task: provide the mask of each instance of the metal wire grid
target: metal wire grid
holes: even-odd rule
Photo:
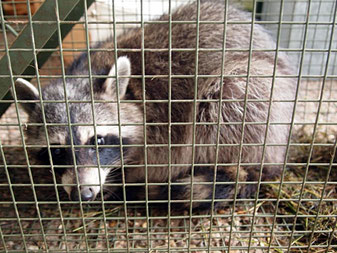
[[[300,97],[308,100],[315,98],[318,102],[320,88],[316,87],[322,85],[321,78],[314,78],[315,74],[323,77],[328,55],[329,39],[332,27],[324,25],[325,22],[332,22],[334,11],[334,1],[311,1],[311,10],[307,14],[307,9],[308,1],[286,1],[282,18],[284,20],[294,22],[291,24],[282,24],[283,27],[281,33],[280,46],[291,49],[298,49],[302,48],[304,35],[305,31],[307,33],[306,40],[306,47],[303,62],[303,67],[302,80],[307,81],[301,83]],[[313,123],[315,118],[318,107],[318,103],[307,101],[303,103],[299,101],[297,116],[301,118],[301,121],[309,121]],[[275,21],[279,18],[278,10],[276,12],[277,2],[273,1],[266,1],[263,7],[262,20]],[[329,63],[329,69],[328,74],[334,74],[336,70],[336,54],[334,50],[336,47],[337,38],[334,37]],[[336,91],[336,85],[334,85],[334,79],[326,79],[325,86],[324,97],[332,99]],[[336,106],[332,103],[328,103],[321,112],[320,118],[325,117],[326,122],[335,121],[330,118],[332,114],[326,113],[325,110],[329,111]],[[287,53],[292,57],[294,64],[298,68],[300,64],[301,54],[295,50]],[[266,27],[275,35],[277,30],[273,24],[266,24]],[[308,19],[308,26],[305,26],[306,19]]]
[[[15,116],[13,121],[1,123],[0,127],[13,127],[19,131],[20,142],[15,144],[8,142],[12,137],[1,138],[0,150],[3,163],[2,167],[5,176],[0,185],[2,189],[9,188],[10,198],[3,198],[0,203],[5,212],[1,212],[0,222],[0,245],[5,252],[41,250],[74,252],[79,251],[99,251],[103,241],[107,251],[122,252],[199,252],[206,251],[210,252],[236,250],[269,250],[280,251],[287,250],[303,252],[317,251],[332,252],[337,248],[336,239],[336,224],[331,228],[316,230],[316,225],[323,219],[336,219],[336,212],[325,216],[319,212],[323,202],[337,203],[337,198],[327,198],[325,190],[328,185],[337,185],[336,181],[329,181],[329,175],[336,165],[335,161],[336,143],[316,143],[315,139],[320,125],[331,129],[337,125],[336,121],[329,118],[322,121],[320,117],[324,103],[336,106],[336,99],[333,95],[337,76],[328,72],[332,56],[336,51],[336,47],[333,43],[336,23],[336,3],[332,11],[333,21],[319,23],[310,21],[308,17],[302,22],[282,21],[284,1],[279,1],[280,7],[277,21],[254,21],[257,1],[253,1],[254,10],[251,23],[252,31],[256,23],[277,25],[277,49],[265,49],[277,53],[281,51],[295,52],[301,54],[298,75],[298,85],[291,127],[291,134],[296,126],[307,125],[313,126],[312,143],[292,143],[290,137],[287,145],[287,157],[292,146],[309,146],[307,162],[302,164],[286,162],[280,181],[272,182],[257,182],[259,187],[268,184],[274,184],[278,189],[277,198],[261,198],[256,194],[255,200],[235,199],[228,213],[215,213],[213,209],[209,215],[199,215],[192,213],[192,209],[186,214],[179,216],[167,215],[163,216],[152,214],[148,204],[168,201],[124,201],[94,201],[89,205],[85,202],[72,202],[60,199],[58,191],[62,185],[57,184],[54,172],[52,182],[41,184],[35,181],[33,170],[46,166],[30,164],[27,148],[41,148],[41,145],[27,145],[24,140],[23,123],[18,106],[19,102],[15,99]],[[77,22],[85,25],[85,49],[81,48],[66,50],[62,47],[60,29],[60,25],[67,22],[56,20],[59,27],[59,48],[55,51],[60,59],[62,73],[52,75],[37,73],[36,78],[39,89],[48,79],[62,77],[65,85],[65,67],[63,54],[67,52],[91,51],[88,27],[91,22],[86,11],[83,21]],[[305,25],[301,48],[280,49],[282,25]],[[308,30],[311,24],[331,27],[327,49],[307,49]],[[327,53],[324,71],[322,75],[303,74],[305,52]],[[295,121],[296,107],[301,103],[318,103],[313,122]],[[305,79],[316,79],[322,81],[321,87],[315,87],[319,92],[317,99],[300,98],[301,85]],[[320,164],[311,161],[313,149],[319,146],[326,146],[333,150],[330,161]],[[288,166],[305,165],[305,172],[302,181],[287,181],[284,176]],[[308,181],[309,166],[328,166],[325,181]],[[21,165],[14,162],[7,162],[7,149],[23,147],[25,164]],[[118,26],[132,23],[143,27],[148,23],[160,23],[156,21],[145,21],[141,12],[140,21],[116,21],[115,7],[111,15],[114,35]],[[11,170],[27,168],[28,164],[28,183],[12,183]],[[318,202],[316,215],[301,215],[299,209],[302,202]],[[53,188],[56,193],[56,200],[39,200],[37,191],[39,187]],[[317,185],[321,187],[321,195],[318,199],[304,198],[304,188],[309,185]],[[282,202],[298,202],[295,214],[280,214],[277,209]],[[282,197],[282,188],[301,183],[301,189],[298,197]],[[9,46],[5,17],[1,8],[4,53],[8,57],[10,69]],[[148,102],[159,102],[171,104],[177,102],[193,102],[195,106],[199,102],[220,102],[216,100],[199,100],[195,97],[192,101],[172,100],[169,92],[168,100],[158,101],[135,101],[143,104],[144,108]],[[25,201],[16,199],[15,188],[31,189],[34,199]],[[145,75],[144,62],[144,52],[161,50],[140,48],[143,58],[143,75],[130,78],[141,78],[144,90],[146,79],[154,76]],[[310,229],[304,230],[296,229],[302,225],[298,220],[314,218],[314,226]],[[328,233],[328,239],[322,244],[311,243],[316,233]],[[202,75],[184,76],[171,75],[171,67],[168,76],[170,88],[172,78],[194,78],[196,84],[198,78],[211,77]],[[279,123],[270,123],[268,118],[267,122],[229,122],[224,124],[281,124]],[[169,118],[169,126],[185,124],[192,124],[194,129],[202,123],[195,122],[181,123],[174,122]],[[111,216],[109,204],[119,204],[123,207]],[[180,234],[182,246],[170,244],[171,239]],[[309,235],[308,245],[301,245],[296,243],[301,237]],[[196,41],[197,53],[204,50],[217,50],[223,52],[223,64],[227,49],[200,49]],[[266,211],[263,203],[272,203],[275,208],[273,213]],[[169,53],[171,66],[171,53],[178,50],[191,51],[196,49],[172,49],[170,39]],[[170,242],[159,248],[154,242],[166,239]],[[234,220],[238,217],[245,218],[247,223],[236,225]],[[166,221],[162,228],[156,231],[157,219]],[[329,81],[331,96],[327,98],[323,96]],[[317,1],[303,1],[307,3],[306,13],[310,13],[312,4]],[[145,168],[152,166],[172,166],[169,152],[169,164],[156,165],[144,164]],[[100,209],[101,216],[90,216],[90,211]],[[28,245],[30,240],[40,241],[36,248]],[[77,229],[69,229],[70,223],[77,221]],[[216,167],[230,164],[218,164],[217,159],[213,165],[216,173]],[[31,27],[33,23],[30,12],[28,10],[28,20]],[[115,44],[114,52],[131,50],[121,49]],[[211,245],[214,240],[221,240],[220,246]],[[217,149],[227,144],[220,144],[218,140],[214,145]],[[19,248],[12,249],[11,244],[20,242]],[[96,101],[90,100],[90,104],[117,101]],[[237,244],[233,243],[239,234],[242,240]],[[198,146],[208,146],[194,143],[190,146],[194,149]],[[168,142],[169,150],[178,145]],[[229,165],[248,165],[239,161]],[[89,80],[95,77],[89,68]],[[47,101],[40,99],[41,104],[60,101]],[[9,228],[8,221],[15,225],[16,229]],[[77,124],[71,124],[69,119],[66,125],[70,128]],[[59,247],[55,248],[48,245],[56,242]],[[52,145],[47,141],[49,156]],[[140,210],[130,204],[141,204]],[[123,247],[119,248],[118,241],[124,241]],[[172,13],[171,1],[167,13]],[[118,99],[117,104],[129,102]],[[169,181],[166,185],[170,188],[174,183]],[[193,245],[193,240],[198,241],[200,246]],[[169,28],[176,21],[169,20]],[[65,101],[67,105],[79,101]],[[46,131],[48,125],[44,120],[43,125]],[[267,244],[256,244],[265,239]],[[143,124],[150,126],[145,117]],[[246,94],[244,103],[250,102]],[[209,124],[219,125],[224,123],[214,122]],[[140,241],[146,242],[138,249]],[[70,249],[68,245],[72,243],[76,246]],[[145,187],[152,185],[145,180]],[[144,141],[145,147],[153,147]],[[123,180],[124,197],[126,183]],[[57,212],[49,212],[52,206]],[[143,11],[143,1],[140,1],[141,10]],[[249,51],[250,57],[253,50],[251,45]],[[12,80],[17,77],[10,72]],[[211,164],[198,164],[198,166],[208,166]],[[240,149],[245,145],[241,140]],[[135,224],[143,220],[147,223]],[[27,123],[27,125],[35,125],[38,123]],[[183,220],[177,225],[173,222]],[[222,73],[219,78],[227,77]],[[52,164],[52,170],[58,166]],[[223,25],[229,23],[224,19]],[[196,24],[205,23],[198,20]],[[239,185],[238,178],[234,184]],[[174,202],[168,194],[169,201]],[[275,81],[275,70],[272,77]],[[228,223],[223,225],[224,218]],[[255,165],[263,167],[263,163]],[[14,215],[10,214],[14,207]],[[96,226],[89,229],[90,224]],[[269,145],[262,143],[264,148]],[[281,238],[286,238],[286,244]],[[30,213],[31,208],[36,212]],[[75,148],[73,142],[70,147]],[[213,191],[213,205],[215,200]],[[195,225],[194,220],[200,222]],[[118,127],[122,126],[119,120]],[[122,169],[128,165],[123,164]],[[83,145],[79,147],[90,147]],[[258,220],[263,220],[261,224]]]
[[[311,5],[311,10],[308,17],[309,21],[307,31],[307,49],[328,49],[329,42],[328,38],[331,31],[331,27],[323,25],[323,23],[332,21],[334,8],[334,1],[313,1]],[[286,1],[285,8],[283,16],[283,20],[294,21],[293,25],[285,25],[282,32],[281,46],[289,48],[301,48],[303,41],[303,36],[305,31],[306,11],[308,3],[307,1]],[[327,54],[322,54],[315,51],[306,53],[304,60],[304,67],[303,74],[308,74],[313,75],[318,74],[322,75],[324,73]],[[268,0],[265,6],[265,11],[263,14],[263,20],[277,20],[279,14],[274,11],[276,3]],[[335,73],[336,60],[334,53],[330,56],[332,57],[329,68],[330,68],[329,73]],[[333,42],[336,43],[336,37]],[[298,61],[301,58],[297,57]]]

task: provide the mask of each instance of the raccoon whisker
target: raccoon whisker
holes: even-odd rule
[[[111,180],[115,181],[114,180],[121,177],[121,175],[119,174],[117,175],[113,175],[106,177],[105,183],[106,182]]]
[[[105,200],[112,196],[117,200],[122,200],[120,196],[119,196],[113,191],[105,189],[107,190],[103,192],[106,194],[104,194],[104,198]]]
[[[109,174],[106,178],[114,177],[118,177],[122,175],[122,173],[118,172],[112,172],[114,173],[109,173]]]
[[[115,198],[117,200],[122,200],[122,198],[115,193],[112,193],[112,194]]]
[[[121,177],[121,174],[123,173],[117,173],[119,174],[116,173],[112,173],[114,174],[110,174],[106,177],[106,181],[110,179],[113,179]]]
[[[107,185],[108,184],[121,183],[121,181],[117,179],[109,178],[111,179],[106,180],[104,184]],[[110,186],[105,186],[108,187]]]
[[[113,173],[117,171],[121,171],[121,168],[114,168],[116,167],[112,168],[111,169],[109,173]]]
[[[115,172],[116,171],[120,170],[120,168],[112,168],[109,173],[110,174]]]
[[[106,192],[110,193],[114,192],[114,191],[107,187],[103,187],[103,191]]]
[[[109,188],[111,187],[107,186],[103,186],[103,190],[107,192],[113,192],[115,191]]]

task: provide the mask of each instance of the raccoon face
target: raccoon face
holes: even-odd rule
[[[48,148],[43,148],[39,154],[40,160],[58,165],[56,170],[60,174],[64,188],[71,200],[87,200],[94,200],[101,191],[101,186],[109,180],[115,180],[119,177],[122,153],[125,163],[130,160],[129,156],[132,152],[132,148],[122,147],[119,145],[138,144],[142,141],[143,129],[141,125],[131,125],[143,121],[142,112],[135,103],[121,103],[118,111],[116,94],[117,87],[115,78],[108,78],[103,82],[99,80],[93,80],[94,99],[114,101],[105,103],[91,102],[91,89],[89,81],[85,78],[67,78],[65,87],[68,101],[67,105],[65,101],[65,93],[63,80],[57,80],[42,89],[43,109],[40,103],[25,103],[21,105],[28,114],[30,123],[46,123],[46,126],[29,126],[27,130],[27,142],[36,145],[47,144],[46,133],[48,136],[49,142],[52,146],[49,153]],[[32,84],[25,80],[19,78],[15,83],[16,96],[20,100],[39,100],[39,92]],[[132,73],[129,59],[123,56],[117,59],[117,76],[128,76]],[[119,98],[124,99],[129,79],[125,77],[119,77]],[[115,72],[116,66],[113,65],[108,75],[116,76]],[[61,167],[67,165],[66,169]],[[42,119],[45,114],[45,121]],[[120,119],[121,126],[118,125]]]

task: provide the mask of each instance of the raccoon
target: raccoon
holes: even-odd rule
[[[245,198],[256,192],[258,182],[273,179],[280,174],[285,158],[285,145],[288,139],[296,83],[294,79],[283,77],[294,73],[286,55],[280,51],[276,60],[275,44],[266,30],[258,24],[250,25],[251,18],[249,14],[232,5],[225,11],[225,5],[215,2],[203,2],[199,5],[192,3],[179,8],[170,16],[165,14],[156,21],[139,28],[135,28],[118,37],[116,46],[112,38],[99,44],[90,50],[90,55],[83,53],[66,71],[66,77],[51,81],[48,85],[42,88],[42,97],[45,103],[26,103],[21,105],[29,115],[29,122],[54,123],[59,125],[47,125],[53,165],[68,165],[60,172],[62,185],[71,200],[93,201],[103,193],[103,198],[123,200],[123,195],[129,200],[164,200],[168,197],[180,207],[188,208],[193,198],[193,208],[209,209],[214,194],[216,206],[221,206],[234,197]],[[17,79],[15,86],[17,98],[21,100],[39,100],[39,91],[28,81]],[[30,125],[27,130],[27,143],[47,144],[44,126]],[[44,148],[40,153],[40,158],[50,160]],[[58,144],[71,146],[68,148],[57,148]]]

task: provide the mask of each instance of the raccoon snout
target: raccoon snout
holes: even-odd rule
[[[80,188],[81,200],[84,201],[90,201],[95,199],[96,198],[96,194],[95,194],[93,189],[90,187],[82,187]],[[79,196],[79,192],[77,188],[73,188],[71,191],[70,195],[70,199],[73,201],[78,201],[80,200]]]

